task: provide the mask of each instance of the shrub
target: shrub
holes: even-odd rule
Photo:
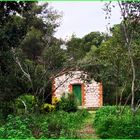
[[[55,110],[55,106],[47,103],[46,103],[42,105],[41,110],[43,112],[51,112]]]
[[[32,135],[32,133],[29,127],[30,120],[27,118],[17,116],[15,117],[11,115],[9,115],[7,119],[7,123],[1,127],[0,128],[0,138],[9,138],[7,139],[14,138],[18,138],[22,139],[27,138],[33,138]]]
[[[94,123],[94,127],[96,128],[97,135],[98,133],[101,138],[135,138],[140,138],[140,121],[139,114],[137,114],[134,118],[134,115],[133,117],[129,108],[126,108],[124,112],[120,115],[118,112],[118,108],[115,106],[107,106],[100,109],[96,112]]]
[[[53,97],[52,100],[52,104],[55,105],[60,101],[60,99],[56,97]]]
[[[63,110],[67,112],[76,112],[77,110],[77,104],[73,94],[69,93],[66,94],[69,96],[65,96],[63,95],[61,99],[56,105],[56,110]]]
[[[118,113],[117,111],[117,107],[115,106],[105,106],[96,111],[96,115],[94,121],[94,126],[102,124],[100,123],[102,120],[102,118],[104,122],[104,120],[107,116],[111,115],[115,114],[114,115]]]
[[[25,104],[27,109],[26,111],[30,112],[33,111],[34,107],[36,103],[35,101],[35,97],[33,95],[29,95],[25,94],[26,95],[22,95],[18,97],[15,101],[16,101],[16,105],[17,113],[20,114],[25,113]]]
[[[81,125],[84,120],[88,115],[89,113],[85,110],[79,110],[76,112],[70,112],[70,113],[63,111],[57,111],[51,112],[47,114],[38,114],[40,115],[34,114],[18,116],[9,115],[5,125],[4,123],[1,128],[0,126],[0,138],[5,138],[3,139],[11,138],[15,139],[15,138],[19,139],[32,138],[72,138],[78,138],[77,131],[78,130],[80,129],[82,125]]]
[[[44,115],[40,115],[36,116],[35,114],[31,114],[31,115],[16,116],[10,115],[8,116],[6,124],[1,127],[0,128],[0,138],[5,138],[3,139],[12,138],[22,139],[29,138],[45,138],[48,136],[46,135],[48,132],[48,122],[44,119],[46,119],[46,116]]]
[[[88,112],[85,110],[80,110],[80,111],[68,113],[64,111],[59,111],[51,113],[49,113],[47,117],[48,117],[47,122],[48,120],[48,137],[51,138],[78,138],[77,134],[77,130],[80,128],[83,121],[88,115]]]
[[[38,115],[34,114],[31,114],[32,122],[31,121],[32,124],[30,128],[31,128],[33,136],[36,138],[47,138],[48,136],[48,120],[47,122],[48,118],[47,115],[42,114]]]

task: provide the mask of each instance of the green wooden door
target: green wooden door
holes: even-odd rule
[[[81,85],[73,85],[73,90],[74,96],[76,100],[78,105],[82,105],[82,101],[81,90]]]

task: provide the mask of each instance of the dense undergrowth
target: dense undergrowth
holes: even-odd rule
[[[94,122],[94,126],[96,130],[96,133],[102,138],[134,138],[140,138],[140,113],[137,113],[134,117],[132,114],[130,110],[130,108],[126,107],[126,109],[120,115],[120,108],[119,108],[115,106],[106,106],[104,107],[103,107],[97,111],[95,117]]]
[[[76,132],[76,130],[80,129],[81,125],[84,120],[88,115],[88,112],[85,110],[78,110],[80,111],[70,113],[63,111],[58,111],[46,114],[42,114],[38,115],[37,114],[23,115],[16,116],[12,115],[9,115],[4,125],[0,127],[0,138],[18,138],[22,139],[27,138],[78,138],[78,136]]]
[[[27,106],[25,111],[25,109],[23,105],[17,102],[16,107],[16,113],[9,115],[6,119],[2,119],[2,115],[1,117],[0,130],[0,138],[8,139],[15,138],[21,139],[30,138],[78,138],[78,129],[80,129],[85,119],[89,114],[87,110],[78,110],[76,103],[72,95],[69,95],[67,98],[63,97],[62,98],[58,103],[58,101],[53,105],[46,103],[41,106],[40,112],[34,112],[34,105],[32,101],[33,100],[26,100],[29,99],[33,96],[25,96],[28,98],[22,98],[22,99]],[[32,110],[32,113],[28,113],[31,112]]]

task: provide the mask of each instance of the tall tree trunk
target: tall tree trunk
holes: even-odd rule
[[[130,34],[129,31],[128,26],[130,26],[130,22],[129,24],[126,24],[125,16],[127,15],[128,17],[129,13],[130,12],[126,11],[126,7],[122,7],[122,6],[121,2],[118,2],[119,6],[121,10],[122,15],[124,22],[123,20],[122,26],[124,31],[125,41],[126,46],[128,49],[128,56],[130,60],[130,65],[131,63],[130,67],[131,65],[132,74],[131,89],[131,108],[133,115],[134,115],[137,109],[135,109],[135,102],[134,104],[135,100],[135,78],[136,80],[135,76],[136,78],[135,69],[134,62],[131,49],[132,49],[132,38],[134,34],[133,29],[131,32],[130,38],[129,35]]]
[[[131,62],[132,76],[131,89],[131,96],[132,94],[131,99],[131,108],[134,115],[135,112],[135,102],[134,104],[135,100],[135,68],[133,59],[131,55],[130,48],[128,48],[130,60]]]

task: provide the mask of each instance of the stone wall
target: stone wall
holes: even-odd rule
[[[82,93],[82,106],[86,108],[91,108],[98,107],[102,106],[103,102],[101,101],[103,100],[102,93],[102,83],[98,83],[95,81],[94,80],[90,81],[90,83],[85,80],[84,80],[87,76],[87,74],[86,74],[81,71],[71,71],[73,72],[65,73],[55,78],[53,81],[52,89],[53,95],[54,96],[58,98],[62,98],[60,97],[64,94],[62,93],[71,93],[72,91],[72,85],[75,84],[79,84],[81,85]]]

